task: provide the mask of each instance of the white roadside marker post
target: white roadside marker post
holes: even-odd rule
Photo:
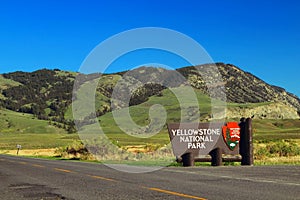
[[[19,150],[23,147],[21,145],[17,144],[17,155],[19,154]]]

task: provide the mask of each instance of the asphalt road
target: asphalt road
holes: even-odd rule
[[[118,171],[101,164],[64,161],[58,161],[7,156],[0,155],[0,199],[5,200],[28,199],[32,200],[83,199],[95,199],[99,200],[114,199],[189,199],[265,199],[300,199],[300,166],[261,166],[247,167],[243,166],[223,167],[194,167],[190,168],[172,167],[164,168],[157,171],[146,173],[127,173]]]

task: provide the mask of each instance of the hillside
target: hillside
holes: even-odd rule
[[[44,120],[39,120],[31,114],[20,113],[3,109],[0,109],[0,136],[1,140],[0,145],[0,152],[7,152],[4,150],[9,150],[16,149],[16,144],[21,144],[23,149],[41,149],[54,148],[67,145],[73,141],[73,139],[79,138],[75,134],[70,137],[65,130],[59,128],[52,123]],[[15,153],[15,151],[12,152]]]
[[[294,108],[298,111],[300,111],[300,99],[296,96],[288,92],[284,89],[280,87],[267,84],[267,83],[250,73],[242,70],[234,65],[221,63],[216,63],[216,65],[224,82],[226,96],[227,102],[238,103],[251,103],[274,102],[280,102]],[[200,75],[197,71],[208,71],[207,68],[209,68],[209,64],[205,65],[194,67],[189,67],[178,69],[179,72],[183,74],[189,81],[192,86],[201,90],[207,93],[207,89],[203,83],[204,82]],[[201,84],[197,84],[200,82]]]
[[[229,103],[227,115],[228,118],[233,118],[239,116],[250,116],[254,115],[259,118],[271,118],[275,119],[290,118],[299,118],[300,110],[300,99],[296,96],[288,92],[284,89],[280,87],[267,84],[267,83],[250,73],[246,72],[231,64],[216,63],[216,65],[224,82],[227,103]],[[183,74],[189,81],[192,86],[199,89],[208,95],[207,89],[203,83],[203,81],[198,71],[205,71],[209,65],[196,66],[197,70],[193,67],[189,67],[178,69],[179,72]],[[232,109],[232,103],[242,104]],[[250,103],[257,103],[253,105],[247,106]],[[257,110],[252,108],[257,106]],[[274,106],[267,105],[265,104],[271,104]]]
[[[94,116],[97,116],[103,130],[112,141],[122,146],[146,145],[153,144],[162,146],[169,143],[166,125],[155,118],[149,119],[149,110],[151,106],[159,104],[165,107],[167,114],[167,122],[178,122],[181,118],[181,110],[186,111],[184,121],[209,121],[212,116],[211,98],[207,88],[198,70],[205,70],[209,65],[197,66],[197,69],[190,67],[181,68],[175,71],[157,68],[143,67],[131,71],[112,74],[103,74],[98,83],[99,74],[91,74],[87,75],[57,70],[42,69],[31,73],[25,72],[17,72],[0,75],[0,132],[1,140],[0,149],[5,150],[15,149],[16,144],[22,144],[23,149],[44,149],[68,146],[75,140],[78,140],[78,134],[66,134],[76,132],[72,109],[72,97],[75,105],[80,98],[84,102],[91,101],[86,93],[72,95],[73,87],[83,91],[89,91],[89,82],[97,82],[95,101],[95,113],[83,112],[84,119],[75,122],[81,127],[92,130],[96,121]],[[260,140],[271,139],[299,139],[299,98],[278,87],[269,85],[258,78],[234,66],[217,63],[222,79],[221,89],[226,89],[227,103],[226,116],[227,120],[238,120],[243,116],[249,117],[254,115],[254,138]],[[128,100],[130,107],[130,117],[140,128],[133,130],[129,127],[118,127],[111,113],[112,106],[119,109],[127,105],[124,101],[115,102],[111,100],[115,97]],[[189,105],[181,107],[178,100],[171,90],[176,90],[184,96],[186,91],[185,87],[190,84],[193,88],[199,103],[200,113],[200,119],[193,114],[197,111],[195,107]],[[150,134],[156,130],[157,125],[164,126],[158,134],[146,139],[142,137],[129,137],[124,132],[132,134]],[[83,83],[79,87],[78,82]],[[82,106],[90,106],[86,103]]]
[[[0,80],[1,85],[0,88],[0,107],[17,112],[31,114],[42,120],[49,120],[55,122],[54,124],[60,128],[64,127],[67,131],[71,132],[75,131],[72,120],[66,120],[64,117],[66,109],[72,103],[72,95],[73,85],[76,74],[71,72],[65,72],[58,70],[49,70],[43,69],[31,73],[23,72],[15,72],[1,75]]]
[[[95,74],[87,75],[57,70],[51,70],[43,69],[31,73],[25,72],[16,72],[0,75],[0,107],[13,111],[35,115],[39,119],[53,122],[59,128],[63,128],[70,133],[75,131],[71,108],[73,87],[75,78],[84,83],[98,78],[101,74]],[[111,99],[113,91],[122,99],[129,99],[129,105],[132,106],[146,103],[150,97],[160,97],[165,96],[167,88],[173,88],[184,85],[189,84],[194,88],[198,96],[204,96],[208,99],[209,92],[204,80],[199,72],[208,73],[211,78],[215,78],[216,74],[209,74],[209,64],[195,67],[186,67],[175,70],[170,70],[147,67],[143,67],[127,72],[122,72],[114,74],[103,74],[99,80],[96,95],[96,112],[90,115],[102,116],[111,111]],[[298,97],[286,91],[282,88],[270,85],[250,73],[244,71],[233,65],[221,63],[215,63],[218,69],[221,77],[217,77],[222,81],[220,87],[226,93],[227,109],[227,118],[236,118],[242,116],[250,116],[254,115],[258,118],[280,119],[291,118],[299,118],[300,108],[300,101]],[[206,109],[202,116],[205,121],[210,117],[210,110]],[[113,107],[123,107],[126,103],[120,102]],[[74,95],[73,99],[76,104],[76,98],[87,98]],[[210,94],[214,98],[218,98],[218,94]],[[124,83],[122,87],[115,87],[121,83]],[[172,101],[169,97],[163,101]],[[118,90],[122,92],[115,92]]]

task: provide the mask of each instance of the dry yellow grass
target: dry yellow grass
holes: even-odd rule
[[[145,145],[134,145],[129,146],[125,146],[124,149],[126,149],[126,151],[133,153],[145,153],[148,151],[145,149]]]
[[[54,148],[50,148],[52,149],[22,149],[19,151],[19,155],[22,156],[48,156],[53,157],[58,155],[55,152],[56,149]],[[14,150],[0,150],[0,154],[6,154],[13,155],[17,155],[17,151],[16,149]]]
[[[267,157],[259,159],[255,159],[255,165],[275,165],[282,164],[299,165],[300,163],[300,156],[288,156],[290,157],[284,156],[286,157]],[[53,157],[58,156],[57,149],[53,148],[49,148],[51,149],[22,149],[19,151],[19,155],[22,156],[40,156]],[[135,145],[137,146],[131,145],[133,146],[126,146],[126,150],[133,155],[136,155],[136,153],[143,153],[145,154],[146,158],[148,158],[146,155],[149,155],[146,153],[149,153],[145,147],[145,145]],[[0,154],[18,155],[17,154],[17,150],[15,149],[13,150],[0,150]],[[69,159],[74,157],[74,155],[67,155],[63,157]],[[172,156],[171,152],[170,152],[163,156],[168,157],[172,157]],[[96,160],[91,154],[88,160]]]
[[[255,164],[262,165],[270,165],[287,164],[293,165],[298,164],[296,165],[300,164],[300,156],[291,156],[287,157],[274,157],[262,159],[259,159],[255,160]]]

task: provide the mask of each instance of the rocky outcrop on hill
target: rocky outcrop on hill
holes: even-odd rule
[[[270,85],[265,82],[257,77],[248,72],[246,72],[233,65],[229,64],[219,63],[214,64],[210,64],[202,65],[194,67],[189,67],[178,69],[178,71],[184,75],[189,81],[192,86],[199,89],[208,94],[209,92],[207,85],[203,79],[200,72],[205,73],[211,73],[208,69],[212,66],[217,67],[219,74],[213,75],[207,75],[207,77],[212,77],[223,81],[219,81],[220,87],[224,87],[224,89],[226,96],[227,102],[244,103],[255,103],[268,102],[281,103],[295,110],[300,114],[300,99],[296,96],[286,91],[282,88],[275,86]],[[209,94],[213,97],[214,97],[214,94]]]
[[[227,107],[226,112],[227,119],[228,118],[240,118],[245,116],[249,117],[251,116],[256,119],[298,119],[299,117],[297,110],[294,108],[286,105],[282,103],[272,103],[268,104],[254,107]]]

